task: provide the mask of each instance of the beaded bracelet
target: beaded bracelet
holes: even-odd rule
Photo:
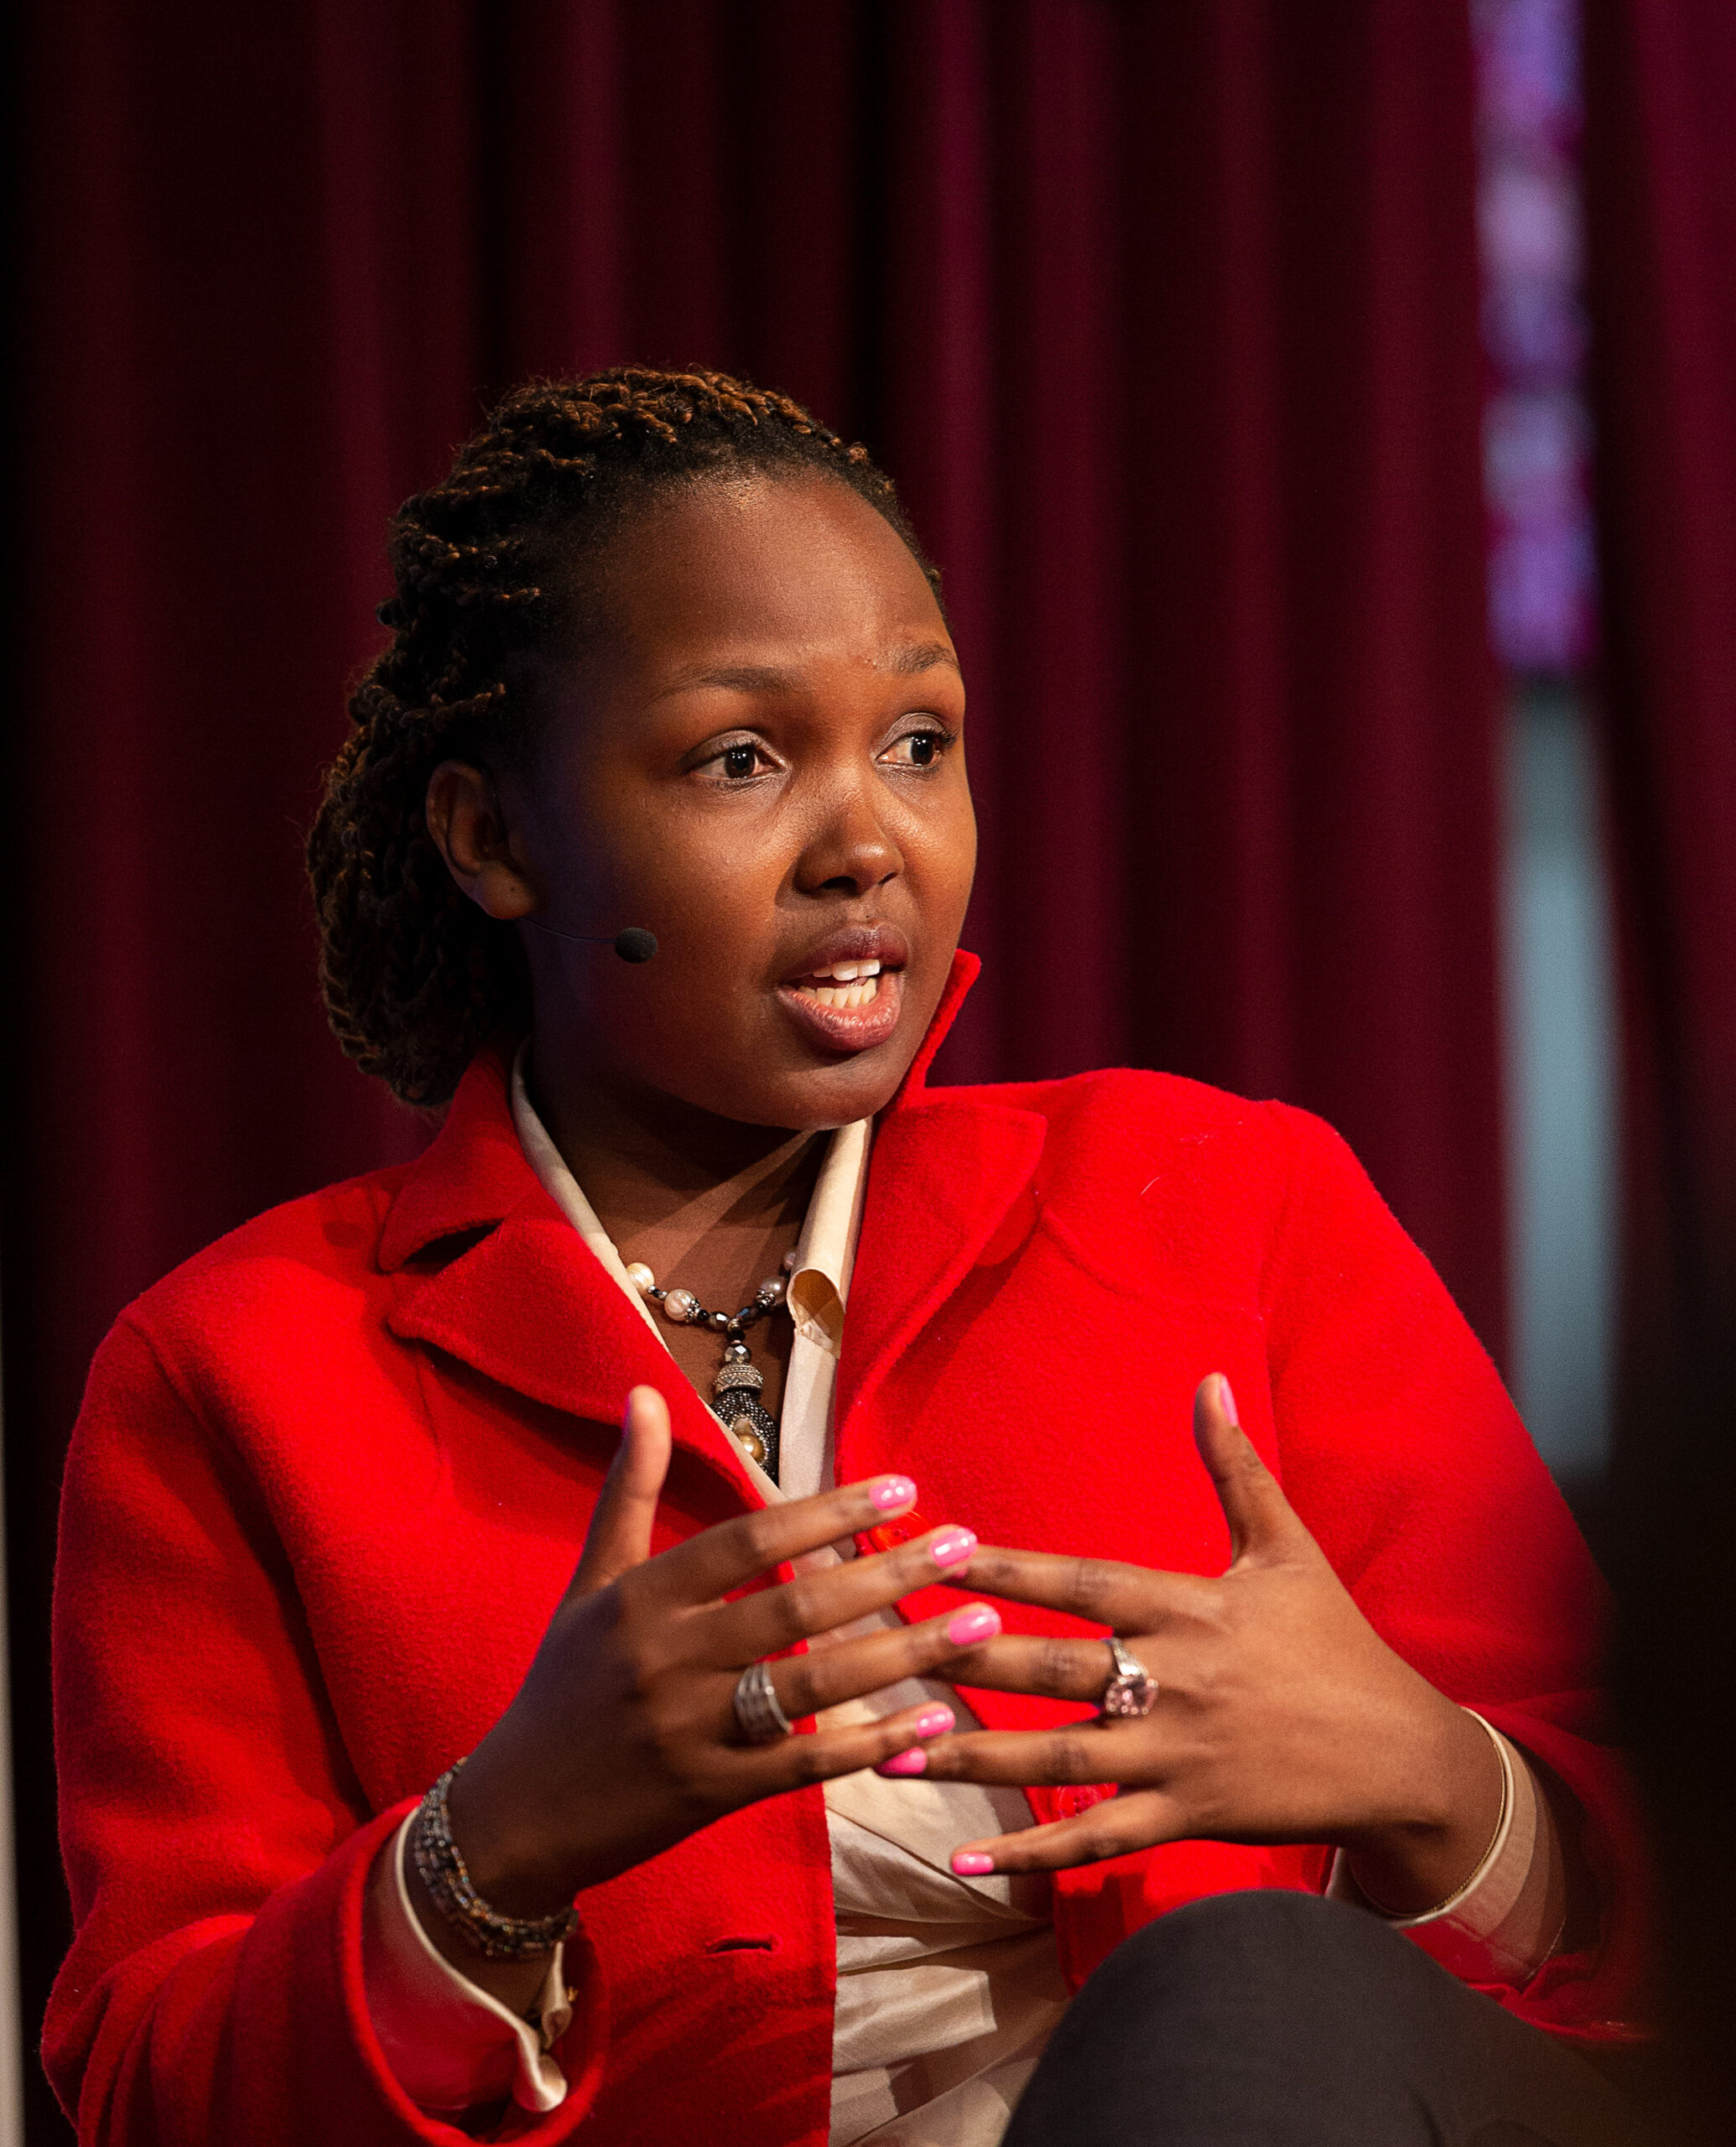
[[[447,1798],[451,1782],[464,1761],[460,1758],[424,1796],[411,1835],[411,1850],[417,1870],[440,1913],[472,1947],[492,1959],[529,1959],[572,1938],[580,1921],[574,1908],[540,1918],[515,1918],[492,1909],[477,1892],[450,1831]]]

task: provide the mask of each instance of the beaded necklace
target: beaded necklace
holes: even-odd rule
[[[778,1426],[757,1398],[763,1387],[763,1374],[751,1361],[746,1332],[786,1302],[788,1276],[796,1261],[793,1250],[784,1255],[781,1274],[761,1281],[751,1300],[733,1314],[706,1309],[689,1290],[660,1287],[650,1266],[638,1261],[627,1265],[626,1276],[643,1297],[655,1302],[672,1324],[705,1327],[724,1338],[723,1358],[713,1383],[713,1411],[749,1457],[777,1481],[778,1457]]]

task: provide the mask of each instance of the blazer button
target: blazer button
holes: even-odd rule
[[[858,1532],[855,1538],[859,1556],[871,1556],[892,1549],[927,1532],[933,1525],[915,1509],[899,1519]]]
[[[1113,1798],[1117,1794],[1117,1786],[1114,1783],[1063,1787],[1057,1794],[1057,1802],[1063,1817],[1075,1816],[1099,1803]]]

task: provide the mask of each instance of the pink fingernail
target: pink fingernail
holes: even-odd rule
[[[978,1539],[974,1532],[966,1528],[958,1527],[946,1530],[930,1544],[930,1557],[938,1566],[947,1567],[959,1563],[969,1557],[977,1547]]]
[[[986,1854],[977,1852],[959,1852],[951,1858],[951,1868],[956,1874],[964,1876],[978,1876],[990,1874],[994,1869],[993,1859]]]
[[[1001,1629],[1001,1619],[993,1609],[985,1605],[978,1604],[962,1611],[953,1619],[946,1629],[948,1640],[955,1645],[964,1646],[984,1641],[998,1635]]]
[[[922,1775],[928,1766],[928,1755],[920,1748],[906,1750],[881,1764],[876,1772],[885,1776],[912,1776]]]
[[[893,1510],[912,1504],[916,1497],[916,1486],[911,1479],[900,1474],[881,1479],[870,1491],[871,1501],[876,1509],[884,1511]]]
[[[1220,1375],[1218,1382],[1220,1406],[1231,1425],[1239,1427],[1240,1421],[1233,1391],[1226,1377]]]
[[[915,1725],[917,1735],[925,1739],[932,1739],[951,1730],[955,1724],[955,1715],[949,1707],[938,1705],[926,1711],[917,1718]]]

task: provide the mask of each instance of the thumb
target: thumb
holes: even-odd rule
[[[650,1558],[656,1509],[669,1467],[673,1447],[669,1411],[663,1396],[653,1387],[641,1385],[631,1390],[624,1414],[621,1439],[595,1509],[580,1562],[568,1592],[569,1599],[592,1594],[607,1587],[626,1570]]]
[[[1229,1529],[1234,1563],[1274,1562],[1312,1540],[1240,1424],[1229,1383],[1222,1375],[1213,1374],[1202,1380],[1195,1396],[1193,1422],[1195,1442],[1202,1460],[1212,1479]]]

